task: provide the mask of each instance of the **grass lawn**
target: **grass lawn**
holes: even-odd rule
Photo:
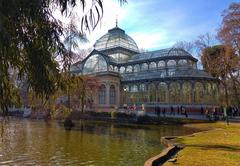
[[[195,127],[201,129],[210,129],[210,131],[199,133],[193,136],[186,136],[180,137],[174,140],[174,141],[185,145],[186,147],[177,154],[177,161],[174,163],[167,162],[163,165],[166,166],[179,165],[188,166],[186,165],[193,166],[240,166],[240,124],[232,123],[228,126],[222,122],[217,123],[197,124],[186,125],[190,127]]]

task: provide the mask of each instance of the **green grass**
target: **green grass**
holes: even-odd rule
[[[177,161],[174,163],[166,162],[165,166],[179,165],[200,166],[239,166],[240,160],[240,124],[231,124],[228,126],[222,122],[217,123],[197,124],[185,125],[187,126],[196,128],[204,130],[208,129],[209,131],[196,134],[193,136],[186,136],[180,137],[174,140],[174,141],[185,145],[186,147],[177,154]]]

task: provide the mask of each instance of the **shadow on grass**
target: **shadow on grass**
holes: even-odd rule
[[[229,151],[240,152],[240,146],[235,146],[219,145],[206,145],[196,144],[194,145],[186,145],[186,147],[198,147],[202,149],[203,150],[208,150],[212,149],[217,150]]]

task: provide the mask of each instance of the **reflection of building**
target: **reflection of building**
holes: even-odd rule
[[[166,49],[142,53],[140,53],[136,44],[133,39],[126,34],[125,31],[117,27],[111,29],[94,44],[94,50],[80,63],[73,65],[71,69],[73,73],[87,75],[99,79],[99,85],[94,98],[94,104],[96,108],[113,107],[121,107],[125,104],[130,105],[142,105],[143,103],[149,106],[159,104],[196,105],[217,104],[218,92],[218,86],[215,78],[197,68],[197,59],[184,50],[176,48]]]

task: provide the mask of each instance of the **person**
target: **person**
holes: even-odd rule
[[[207,107],[205,113],[206,118],[210,121],[212,120],[210,114],[210,112]]]
[[[165,112],[166,114],[165,106],[163,109],[163,115],[165,118]]]
[[[215,107],[213,107],[212,111],[212,115],[215,122],[216,121],[218,120],[217,114],[217,111]]]
[[[223,110],[224,114],[224,118],[227,124],[228,126],[229,124],[229,120],[228,116],[227,107],[224,107]]]
[[[160,113],[161,109],[160,111],[160,106],[157,106],[156,109],[157,116],[160,117]]]
[[[145,112],[145,105],[143,103],[142,105],[141,108],[142,106],[142,111]]]
[[[173,115],[171,114],[175,115],[174,109],[172,105],[170,109],[171,109],[170,115]]]
[[[178,116],[180,113],[180,109],[178,105],[177,112]]]
[[[186,118],[188,118],[188,116],[187,111],[185,107],[183,107],[183,111]]]
[[[181,105],[180,110],[181,116],[183,113],[183,106]]]
[[[157,108],[156,104],[154,108],[155,114],[156,116],[157,114]]]
[[[204,110],[202,106],[201,108],[201,115],[205,114],[204,113]]]

